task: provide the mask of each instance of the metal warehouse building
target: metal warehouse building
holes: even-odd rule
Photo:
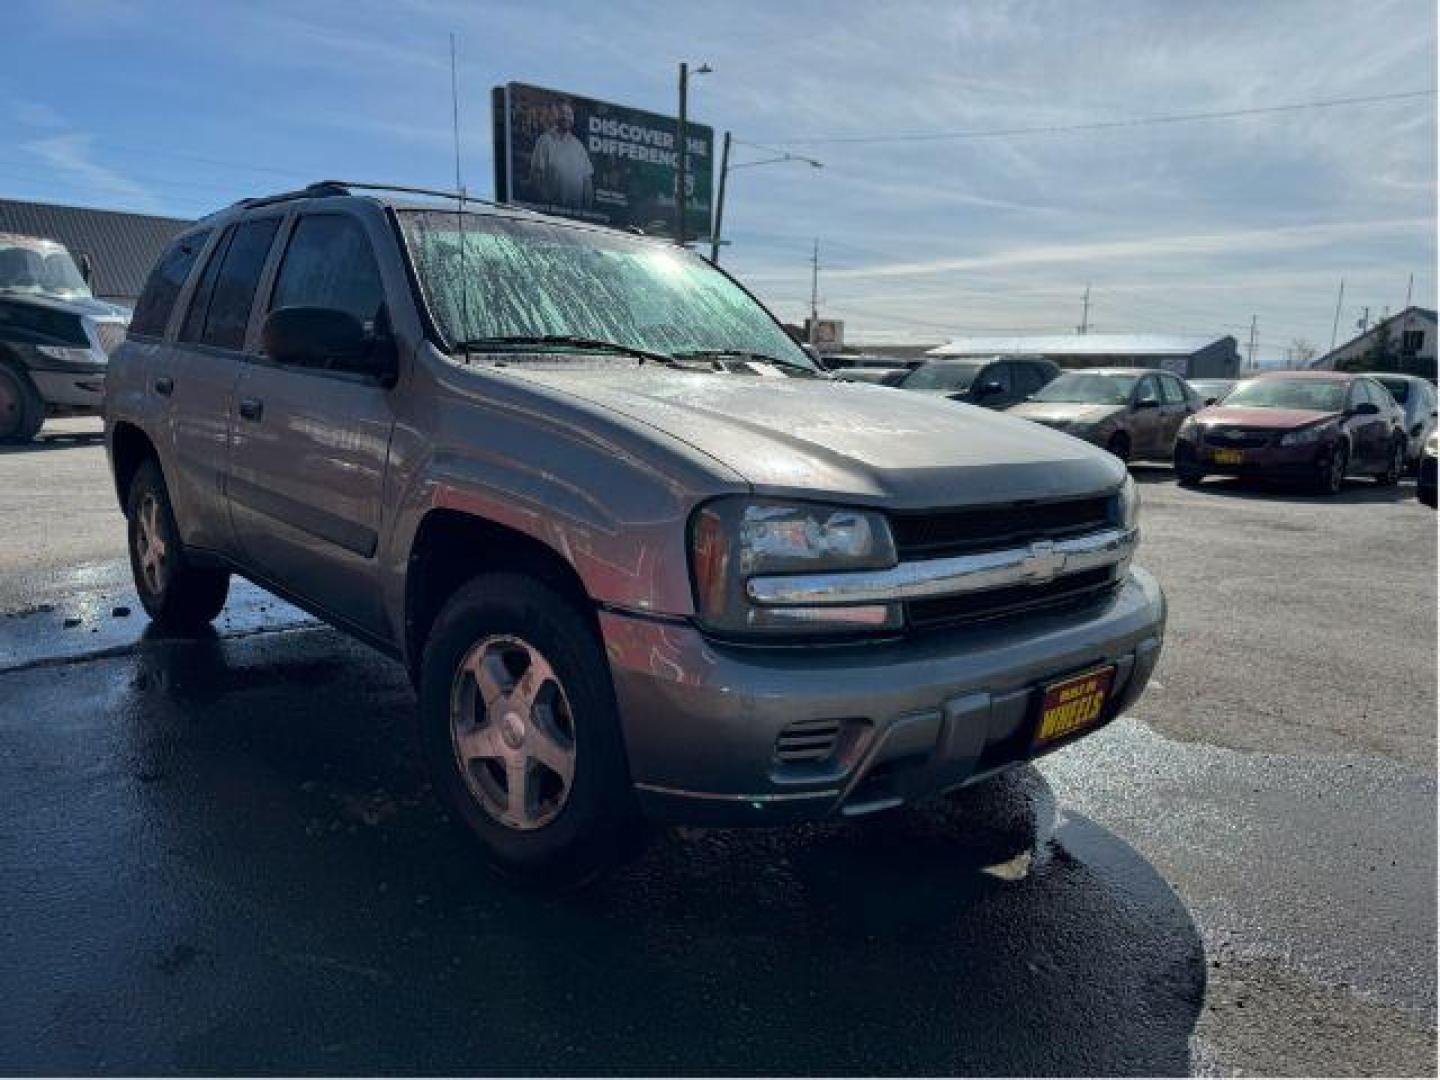
[[[1184,377],[1233,377],[1240,371],[1236,338],[1227,335],[1219,338],[1148,334],[1088,333],[1084,334],[957,338],[926,353],[933,357],[985,357],[1009,355],[1041,355],[1066,368],[1095,367],[1144,367],[1168,370]]]
[[[187,220],[79,207],[0,199],[0,231],[50,239],[63,243],[78,262],[82,255],[88,255],[92,265],[91,290],[102,299],[133,306],[152,266],[170,240],[191,223]]]

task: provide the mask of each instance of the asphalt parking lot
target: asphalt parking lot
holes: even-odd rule
[[[1158,575],[1172,603],[1165,655],[1135,713],[1072,748],[942,803],[857,822],[779,832],[664,833],[636,864],[586,892],[555,898],[520,891],[491,877],[443,820],[422,779],[408,727],[414,698],[400,668],[248,586],[237,586],[215,637],[181,643],[151,634],[129,587],[123,535],[94,421],[67,421],[33,447],[0,454],[0,911],[0,1071],[62,1073],[1107,1073],[1434,1074],[1436,1057],[1436,515],[1416,503],[1411,482],[1389,491],[1355,480],[1336,500],[1211,480],[1196,492],[1179,488],[1167,468],[1143,468],[1142,563]]]

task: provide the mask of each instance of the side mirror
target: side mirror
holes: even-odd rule
[[[1217,402],[1218,398],[1217,396],[1212,396],[1204,399],[1204,405],[1207,407],[1213,405]]]
[[[1158,399],[1151,397],[1146,397],[1136,401],[1134,407],[1137,410],[1156,408],[1160,407]]]
[[[261,329],[264,352],[277,361],[303,367],[351,372],[372,375],[383,379],[393,375],[396,363],[396,352],[393,339],[388,335],[369,335],[355,316],[334,309],[314,307],[290,307],[271,312]]]
[[[1368,416],[1377,415],[1380,410],[1378,406],[1372,402],[1368,401],[1363,401],[1356,404],[1350,411],[1351,415],[1358,416]]]
[[[91,283],[93,276],[93,261],[88,253],[81,253],[78,262],[78,267],[81,277],[87,284]]]

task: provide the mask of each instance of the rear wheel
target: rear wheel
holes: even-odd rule
[[[458,590],[440,614],[425,646],[420,685],[421,741],[437,793],[494,865],[504,872],[558,886],[582,883],[620,860],[638,833],[619,720],[607,663],[594,628],[579,607],[551,586],[525,574],[496,573],[480,576]]]
[[[1111,435],[1106,444],[1106,450],[1124,462],[1128,463],[1130,459],[1131,449],[1130,437],[1125,432],[1116,432]]]
[[[1393,441],[1385,470],[1375,478],[1378,486],[1393,486],[1398,483],[1406,468],[1407,445],[1405,439],[1397,439]]]
[[[7,363],[0,361],[0,443],[23,443],[31,441],[41,428],[45,418],[45,405],[27,374]]]
[[[140,465],[130,486],[127,502],[129,553],[136,590],[147,613],[159,626],[189,634],[208,625],[223,608],[228,592],[229,572],[192,566],[181,545],[164,478],[153,457]]]

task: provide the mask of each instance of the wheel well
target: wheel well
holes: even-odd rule
[[[128,504],[129,489],[136,473],[145,460],[158,457],[153,445],[143,431],[129,423],[117,423],[113,430],[111,440],[111,456],[117,497],[123,510]]]
[[[428,512],[417,531],[408,561],[406,587],[406,661],[413,677],[418,671],[421,654],[432,625],[449,597],[468,580],[483,572],[506,571],[531,574],[571,598],[598,629],[593,607],[583,584],[572,565],[548,545],[516,530],[458,511],[440,509]]]

